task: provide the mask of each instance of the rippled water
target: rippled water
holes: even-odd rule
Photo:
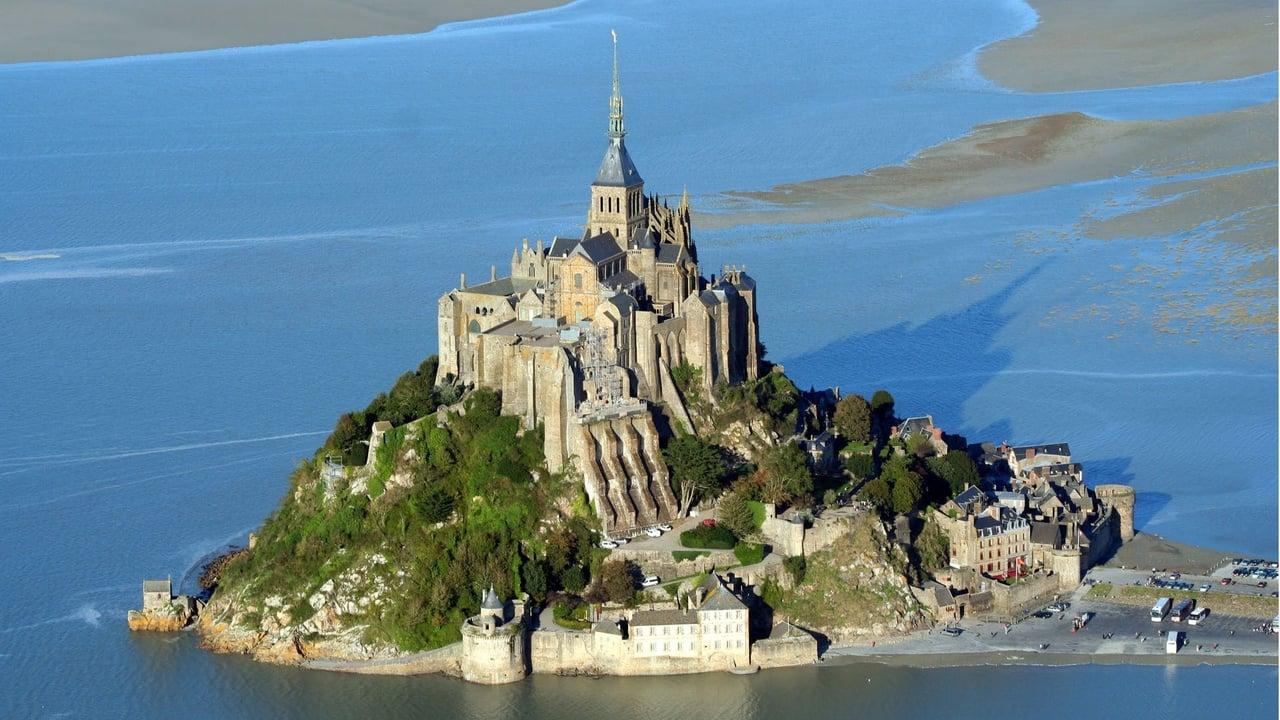
[[[1274,668],[1035,668],[914,671],[863,666],[718,677],[628,681],[537,678],[510,689],[475,689],[443,678],[354,678],[284,670],[198,652],[188,638],[129,637],[122,624],[142,576],[185,575],[203,556],[244,537],[278,502],[289,467],[319,442],[339,412],[360,405],[435,348],[434,299],[464,271],[481,278],[519,241],[577,229],[605,136],[609,27],[620,30],[630,149],[651,189],[677,194],[686,182],[698,206],[715,207],[717,192],[851,172],[894,162],[983,121],[1070,109],[1116,118],[1167,118],[1230,109],[1275,99],[1275,74],[1229,82],[1035,97],[996,89],[972,72],[973,49],[1028,27],[1032,16],[1017,2],[799,5],[684,3],[677,7],[587,0],[547,13],[452,26],[428,35],[83,63],[0,66],[0,601],[0,715],[104,717],[182,712],[223,717],[385,714],[680,717],[699,712],[768,717],[802,706],[822,715],[898,716],[915,702],[926,717],[981,706],[1000,715],[999,683],[1042,686],[1077,712],[1134,688],[1121,709],[1137,718],[1223,703],[1257,707],[1231,689],[1254,684],[1274,703]],[[1270,552],[1275,536],[1276,388],[1274,337],[1203,335],[1195,345],[1157,333],[1148,320],[1077,311],[1117,302],[1101,268],[1162,257],[1154,245],[1089,242],[1071,234],[1077,217],[1130,195],[1148,179],[1120,178],[884,219],[805,226],[746,227],[699,234],[705,265],[744,261],[761,284],[763,341],[800,383],[895,391],[901,412],[932,412],[940,424],[978,439],[1070,442],[1092,480],[1128,482],[1139,490],[1138,525],[1174,537],[1250,553]],[[1139,288],[1124,301],[1148,311],[1159,299]],[[1194,288],[1210,277],[1191,271],[1182,281]]]

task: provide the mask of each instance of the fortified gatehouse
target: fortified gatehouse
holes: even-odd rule
[[[547,462],[553,468],[571,466],[578,470],[607,536],[626,535],[673,518],[678,511],[660,452],[656,412],[678,427],[689,422],[670,370],[682,364],[696,368],[706,395],[716,383],[737,383],[758,377],[759,360],[755,281],[743,270],[732,266],[709,278],[702,276],[692,232],[687,191],[675,207],[644,191],[644,183],[626,147],[615,37],[607,149],[591,186],[583,234],[557,237],[531,245],[526,239],[512,252],[510,274],[501,278],[493,267],[486,282],[469,286],[465,277],[437,302],[440,373],[452,373],[461,383],[492,388],[501,394],[504,413],[519,416],[528,430],[542,424]]]

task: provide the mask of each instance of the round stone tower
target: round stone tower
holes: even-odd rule
[[[1136,497],[1134,489],[1128,486],[1115,484],[1103,484],[1095,487],[1095,492],[1099,500],[1111,507],[1117,514],[1120,523],[1119,527],[1121,540],[1126,542],[1132,539],[1134,535],[1133,515]]]
[[[492,587],[483,595],[481,609],[477,615],[467,619],[462,625],[463,647],[461,666],[463,678],[468,681],[483,684],[500,684],[514,682],[524,678],[527,673],[525,638],[522,618],[516,616],[509,623],[506,619],[505,606]]]

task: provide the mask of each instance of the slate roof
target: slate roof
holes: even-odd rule
[[[503,610],[503,604],[498,598],[492,584],[484,596],[481,608],[483,610]]]
[[[1067,443],[1052,444],[1014,447],[1012,451],[1015,457],[1020,460],[1025,459],[1029,451],[1034,451],[1036,455],[1053,455],[1070,456],[1070,449]]]
[[[806,631],[786,621],[782,621],[774,625],[771,629],[767,639],[773,640],[795,638],[799,638],[814,639],[812,635]]]
[[[641,626],[674,625],[692,625],[697,624],[696,616],[686,611],[673,609],[671,610],[641,610],[635,612],[630,623],[632,627]]]
[[[905,437],[918,433],[926,433],[933,424],[931,416],[925,416],[908,418],[900,424],[899,434]]]
[[[954,501],[957,505],[964,506],[971,504],[979,499],[982,495],[982,491],[975,486],[970,486],[954,497]]]
[[[608,233],[603,233],[582,241],[578,247],[588,259],[596,264],[617,256],[623,252],[612,235]]]
[[[1053,547],[1058,547],[1062,544],[1063,532],[1062,526],[1056,523],[1042,522],[1031,521],[1030,526],[1030,538],[1032,543],[1038,544],[1049,545]]]
[[[671,243],[659,244],[656,262],[662,264],[676,264],[684,255],[684,246],[679,244]]]
[[[643,182],[626,148],[622,138],[611,138],[593,185],[617,187],[629,187]]]
[[[581,238],[561,237],[556,235],[553,239],[548,252],[549,257],[565,257],[581,240]]]
[[[475,285],[470,285],[461,291],[466,292],[503,297],[526,292],[537,285],[537,281],[532,279],[506,277]]]
[[[745,604],[725,586],[723,582],[714,576],[710,576],[704,583],[707,593],[698,611],[733,610],[745,609]]]
[[[630,271],[625,269],[601,282],[604,286],[617,289],[629,287],[639,281],[639,277]]]
[[[621,636],[622,632],[616,621],[611,619],[603,618],[594,624],[593,629],[595,633],[603,633]]]
[[[143,585],[143,593],[162,593],[171,594],[171,580],[166,579],[164,580],[144,580]]]

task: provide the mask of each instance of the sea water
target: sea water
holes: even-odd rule
[[[441,678],[363,678],[282,669],[200,652],[188,636],[130,636],[122,622],[143,577],[171,575],[188,590],[200,559],[242,539],[278,504],[291,466],[312,451],[342,411],[358,407],[435,349],[435,299],[465,272],[473,282],[504,266],[519,241],[579,232],[607,124],[609,28],[619,31],[629,147],[650,190],[676,196],[687,183],[696,207],[717,209],[721,192],[849,173],[893,163],[982,122],[1072,110],[1118,119],[1175,118],[1275,100],[1275,74],[1226,82],[1042,95],[1005,92],[975,73],[974,49],[1028,29],[1035,17],[1019,2],[640,4],[585,0],[548,12],[447,26],[425,35],[86,62],[0,66],[0,673],[0,715],[114,717],[176,713],[220,717],[381,715],[494,716],[768,717],[804,708],[819,716],[949,715],[969,706],[1012,717],[1030,693],[1056,701],[1049,715],[1074,716],[1101,708],[1140,718],[1229,707],[1275,716],[1275,668],[1039,668],[907,670],[860,665],[735,677],[594,680],[537,678],[508,689],[475,688]],[[1160,242],[1088,241],[1077,220],[1130,199],[1151,180],[1137,175],[877,219],[795,226],[759,225],[696,233],[705,272],[740,263],[760,282],[762,341],[799,383],[867,393],[882,385],[896,393],[899,414],[930,413],[947,430],[999,442],[1070,442],[1090,481],[1133,484],[1139,528],[1244,554],[1272,554],[1276,528],[1275,337],[1254,331],[1168,335],[1153,324],[1164,296],[1108,268],[1169,262]],[[1212,294],[1213,269],[1189,268],[1177,282]]]

